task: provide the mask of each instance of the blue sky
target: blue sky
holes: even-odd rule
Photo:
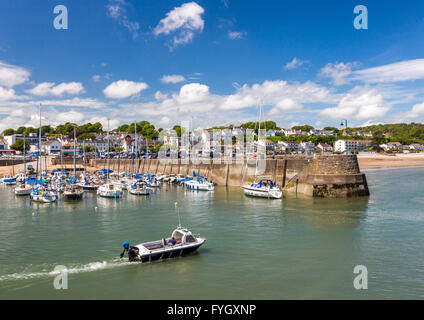
[[[424,1],[418,1],[321,1],[253,1],[219,0],[211,1],[113,0],[47,0],[41,1],[15,0],[0,2],[0,130],[21,125],[38,125],[37,105],[43,104],[43,122],[54,125],[68,121],[78,122],[111,120],[112,126],[133,121],[147,120],[164,129],[192,117],[196,126],[208,126],[257,120],[259,100],[263,102],[266,119],[273,119],[282,127],[308,123],[316,127],[337,126],[346,117],[352,125],[420,121],[424,121],[424,40]],[[355,5],[366,5],[368,12],[368,30],[356,30],[353,25]],[[65,5],[68,10],[68,30],[56,30],[53,25],[55,5]]]

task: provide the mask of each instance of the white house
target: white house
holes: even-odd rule
[[[50,155],[60,153],[62,146],[62,145],[59,141],[55,140],[49,140],[41,142],[41,152],[44,154]]]
[[[299,144],[292,142],[282,141],[278,141],[278,144],[282,151],[292,152],[296,152],[296,154],[299,150],[300,149]]]
[[[317,148],[323,152],[331,152],[333,151],[333,147],[326,143],[319,143],[317,146]]]
[[[309,154],[311,151],[315,149],[315,144],[312,142],[301,142],[300,144],[300,148],[304,150],[305,150],[305,152]]]
[[[391,142],[384,144],[380,145],[380,147],[386,151],[392,150],[395,149],[400,149],[402,148],[402,144],[398,142]]]
[[[365,149],[370,148],[372,144],[372,140],[348,140],[348,145],[347,143],[348,151],[361,151]],[[346,140],[341,139],[334,142],[334,151],[337,152],[346,152]]]

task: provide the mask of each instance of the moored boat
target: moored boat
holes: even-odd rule
[[[258,182],[256,182],[250,185],[245,185],[242,187],[244,191],[245,195],[256,197],[276,199],[280,199],[282,197],[282,193],[281,189],[277,186],[276,186],[272,180],[267,179],[263,179]]]
[[[98,188],[97,193],[100,197],[113,198],[118,198],[122,197],[123,194],[122,189],[121,189],[116,185],[112,183],[106,183]]]
[[[81,200],[83,196],[84,192],[83,188],[80,186],[76,184],[71,184],[66,186],[64,191],[63,194],[64,198],[68,200]]]
[[[24,183],[19,186],[17,186],[14,190],[15,195],[20,196],[30,195],[32,191],[32,187],[31,186]]]
[[[214,184],[206,179],[204,176],[200,176],[194,172],[193,173],[194,178],[190,180],[186,181],[184,181],[184,185],[185,185],[187,189],[203,191],[213,191],[214,189]]]
[[[57,194],[53,191],[44,189],[43,187],[36,187],[30,195],[30,199],[33,201],[38,202],[49,203],[57,201]]]

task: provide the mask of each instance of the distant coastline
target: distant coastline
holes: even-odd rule
[[[359,166],[361,170],[378,169],[393,168],[416,167],[424,167],[424,153],[420,153],[416,154],[405,154],[385,155],[376,154],[358,155]]]

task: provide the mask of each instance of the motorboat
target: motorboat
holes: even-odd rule
[[[246,185],[242,186],[242,187],[244,191],[245,195],[255,197],[257,197],[275,199],[280,199],[282,196],[282,192],[279,186],[276,186],[274,182],[272,180],[268,179],[262,179],[250,185]]]
[[[15,195],[19,196],[23,196],[30,195],[32,191],[32,187],[31,186],[24,183],[20,184],[22,185],[16,187],[14,190]]]
[[[113,183],[106,183],[98,188],[97,190],[97,194],[101,197],[112,198],[118,198],[122,197],[123,193],[121,188],[117,185]]]
[[[142,243],[135,246],[130,246],[130,243],[126,241],[122,243],[124,250],[121,254],[121,259],[124,255],[126,251],[128,254],[128,258],[130,262],[141,262],[143,263],[157,260],[161,260],[183,256],[195,251],[206,242],[206,238],[196,237],[186,228],[179,227],[173,231],[171,237],[155,241]]]
[[[135,195],[150,195],[152,192],[153,194],[153,188],[149,187],[143,182],[135,182],[134,184],[130,185],[128,189],[130,194]]]
[[[206,179],[204,176],[201,176],[193,172],[193,179],[184,182],[184,186],[185,185],[187,189],[203,191],[213,191],[214,189],[214,184]]]
[[[6,185],[15,185],[16,183],[16,182],[15,178],[10,175],[7,175],[5,176],[1,179],[0,180],[2,182]]]
[[[57,194],[54,191],[45,189],[45,188],[38,186],[37,186],[30,195],[30,199],[33,201],[38,202],[49,203],[56,202],[58,197],[57,198]]]
[[[68,200],[81,200],[83,196],[84,192],[83,188],[77,184],[70,184],[66,186],[64,191],[63,194],[64,198]]]

